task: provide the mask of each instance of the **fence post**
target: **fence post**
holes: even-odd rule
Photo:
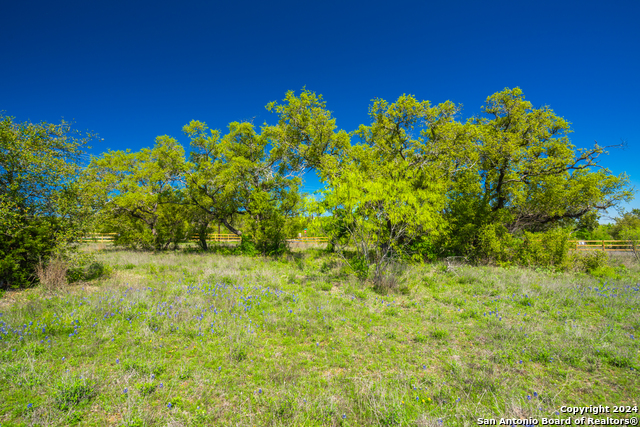
[[[606,241],[602,240],[602,249],[604,253],[605,250],[605,242]]]

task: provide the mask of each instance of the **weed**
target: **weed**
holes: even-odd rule
[[[59,381],[56,385],[56,390],[55,399],[57,407],[61,410],[65,411],[75,406],[92,399],[96,394],[94,382],[81,377],[75,377]]]
[[[330,283],[322,282],[319,285],[319,289],[326,292],[330,291],[332,289],[332,285]]]
[[[65,288],[68,283],[67,278],[68,264],[60,258],[52,258],[45,264],[41,259],[35,267],[35,273],[42,287],[49,292],[57,292]]]
[[[449,334],[450,333],[446,330],[442,329],[434,329],[430,334],[432,338],[436,339],[437,340],[442,340],[448,338]]]

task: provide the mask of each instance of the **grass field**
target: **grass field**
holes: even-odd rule
[[[615,274],[606,279],[573,273],[463,266],[448,271],[443,264],[411,266],[398,273],[398,292],[380,295],[351,278],[342,266],[318,249],[299,250],[280,260],[181,252],[152,254],[107,249],[97,252],[98,259],[113,269],[108,278],[69,287],[65,293],[52,296],[37,288],[18,292],[6,292],[0,301],[0,426],[122,425],[127,426],[438,426],[477,425],[477,419],[518,419],[567,418],[561,406],[629,405],[632,412],[640,395],[640,267],[627,258],[612,259]],[[637,411],[624,414],[603,414],[618,419],[638,416]]]

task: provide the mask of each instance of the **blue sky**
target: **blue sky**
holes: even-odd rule
[[[464,105],[462,119],[479,113],[486,97],[506,87],[519,86],[535,107],[547,105],[573,124],[572,142],[577,146],[612,145],[627,140],[627,150],[615,150],[600,162],[615,173],[629,173],[634,186],[640,189],[640,24],[640,1],[442,1],[438,2],[236,1],[231,2],[201,1],[24,1],[4,2],[0,16],[1,63],[0,70],[0,110],[18,120],[45,121],[74,120],[76,129],[97,131],[104,140],[93,147],[92,153],[128,148],[135,150],[153,145],[155,136],[169,134],[188,144],[180,129],[192,119],[204,121],[212,128],[226,129],[228,122],[253,119],[256,124],[277,120],[263,108],[268,102],[282,99],[287,91],[305,87],[322,95],[337,119],[337,127],[350,131],[367,122],[370,100],[377,97],[392,101],[404,93],[437,103],[449,100]],[[320,186],[312,177],[305,187],[311,192]],[[624,207],[640,208],[639,199]]]

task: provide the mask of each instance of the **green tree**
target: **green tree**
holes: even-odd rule
[[[637,260],[640,260],[640,209],[634,209],[630,212],[622,212],[622,216],[615,219],[615,224],[611,225],[610,233],[614,239],[625,240],[630,244],[633,251],[633,253]]]
[[[610,232],[611,236],[615,239],[627,239],[627,236],[634,234],[634,230],[640,230],[640,209],[634,209],[629,212],[622,212],[620,217],[615,218],[615,222],[612,226]]]
[[[414,97],[404,95],[392,104],[380,99],[375,100],[370,110],[371,126],[362,125],[354,134],[362,142],[344,151],[334,162],[325,161],[321,174],[328,182],[330,188],[326,194],[325,205],[334,220],[327,231],[333,235],[333,243],[339,243],[339,236],[346,236],[344,243],[356,249],[356,256],[349,262],[363,279],[371,268],[374,282],[377,287],[385,287],[385,275],[390,265],[399,258],[424,257],[422,253],[410,253],[411,243],[423,238],[437,236],[445,227],[441,213],[445,206],[445,198],[449,181],[458,171],[466,157],[464,148],[468,139],[466,126],[456,123],[455,118],[459,108],[449,102],[432,107],[428,101],[419,102]],[[344,253],[344,247],[338,251]]]
[[[245,242],[249,239],[262,254],[281,252],[285,247],[290,219],[296,217],[301,206],[299,190],[301,180],[283,158],[279,150],[269,146],[274,137],[274,127],[264,126],[261,133],[256,132],[253,124],[233,122],[229,126],[229,132],[221,138],[219,130],[209,130],[204,122],[194,121],[184,127],[184,131],[191,139],[191,151],[190,164],[186,177],[189,198],[207,219],[223,224],[228,230],[237,235],[244,235]],[[244,232],[234,225],[234,218],[243,217]]]
[[[575,237],[578,239],[590,240],[596,229],[598,228],[600,215],[598,211],[590,211],[578,219],[575,224]]]
[[[100,195],[103,207],[102,216],[106,230],[118,233],[115,243],[138,248],[160,250],[165,249],[187,239],[189,230],[183,193],[183,176],[186,166],[184,149],[176,140],[168,136],[159,136],[153,149],[144,148],[138,152],[109,151],[99,158],[93,158],[86,171],[86,176],[92,184],[92,193]]]
[[[477,160],[463,173],[456,177],[448,197],[447,218],[453,228],[448,246],[457,252],[472,252],[479,247],[479,238],[484,227],[502,226],[510,234],[548,230],[595,211],[602,211],[632,198],[627,175],[614,176],[599,164],[599,157],[605,150],[597,145],[590,149],[576,149],[567,136],[571,131],[569,123],[547,107],[535,108],[525,99],[520,88],[504,90],[488,97],[484,109],[485,117],[477,117],[468,122],[475,128],[474,151],[478,153]]]
[[[94,210],[81,181],[78,179],[87,146],[93,135],[82,136],[64,121],[57,125],[44,122],[36,124],[26,122],[17,124],[12,117],[0,116],[0,287],[14,287],[25,286],[33,282],[35,267],[40,260],[46,261],[52,256],[69,256],[74,245],[88,229]]]
[[[299,96],[292,91],[287,92],[285,98],[282,103],[272,102],[266,106],[267,110],[279,116],[277,125],[268,127],[269,140],[273,148],[272,155],[278,162],[283,171],[298,172],[314,169],[323,177],[324,170],[330,170],[341,153],[350,146],[350,136],[343,130],[337,130],[335,119],[327,108],[322,96],[303,88]]]

